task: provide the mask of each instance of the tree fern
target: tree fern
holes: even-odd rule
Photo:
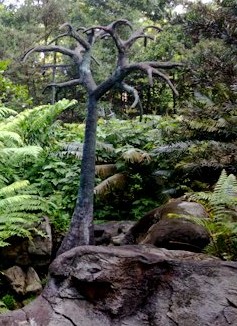
[[[75,141],[70,143],[64,144],[62,150],[59,152],[59,156],[69,156],[71,155],[76,157],[76,158],[80,159],[82,158],[83,150],[83,143]],[[105,155],[111,156],[111,154],[115,154],[115,149],[113,146],[113,145],[106,143],[97,141],[96,144],[96,159],[99,163],[99,161],[104,161],[105,157]]]

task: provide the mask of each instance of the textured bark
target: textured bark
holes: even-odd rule
[[[82,161],[81,166],[81,170],[80,185],[76,204],[72,218],[70,228],[61,245],[58,254],[80,245],[93,244],[93,232],[93,205],[94,187],[95,165],[96,130],[97,126],[97,112],[96,101],[91,95],[89,98],[86,125],[85,136]]]
[[[85,246],[73,249],[57,257],[50,268],[50,279],[48,285],[41,296],[29,305],[20,310],[0,316],[0,325],[11,326],[23,325],[46,326],[102,326],[151,326],[191,326],[236,326],[237,314],[237,262],[225,262],[200,254],[181,251],[171,251],[144,246],[128,246],[116,248]]]
[[[153,26],[149,26],[131,32],[130,37],[126,40],[121,39],[116,28],[121,25],[129,26],[132,30],[131,22],[121,19],[106,26],[95,26],[88,29],[74,29],[68,22],[60,27],[66,29],[67,31],[53,39],[50,44],[44,46],[39,46],[31,49],[24,55],[23,60],[25,60],[34,52],[58,52],[71,58],[77,66],[78,71],[78,75],[76,79],[59,83],[53,83],[48,86],[55,87],[60,87],[76,85],[82,85],[86,90],[88,97],[87,117],[80,183],[78,196],[69,231],[60,248],[58,254],[80,245],[84,245],[93,243],[93,200],[95,165],[95,150],[97,119],[97,103],[106,92],[115,87],[125,90],[133,94],[134,98],[133,106],[139,105],[140,111],[140,115],[142,115],[142,108],[137,90],[133,87],[123,82],[126,77],[135,71],[139,71],[147,75],[151,86],[153,83],[153,77],[158,77],[167,83],[176,96],[177,92],[175,87],[167,75],[158,69],[169,69],[180,66],[180,63],[164,62],[142,62],[129,64],[129,57],[130,49],[138,39],[143,38],[146,44],[147,39],[153,39],[146,32],[148,28],[152,28],[159,32],[160,28]],[[91,52],[95,42],[108,36],[111,37],[117,50],[117,65],[112,75],[107,78],[104,82],[97,86],[92,74],[91,65],[91,61],[94,59]],[[51,44],[61,38],[68,36],[77,42],[77,46],[73,49]]]

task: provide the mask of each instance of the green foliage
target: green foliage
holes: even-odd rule
[[[9,108],[21,110],[28,106],[32,103],[32,99],[29,96],[26,86],[20,85],[18,85],[12,82],[8,77],[4,76],[4,73],[7,68],[9,64],[9,63],[8,59],[4,61],[0,61],[0,103],[1,103],[9,107]]]
[[[28,180],[20,180],[22,181],[17,181],[7,186],[2,186],[0,189],[0,246],[5,246],[8,244],[6,240],[13,236],[31,237],[31,233],[34,229],[34,222],[38,221],[38,216],[49,211],[48,205],[46,201],[45,201],[36,194],[34,188],[30,187]]]
[[[65,197],[69,203],[71,198],[64,196],[60,193],[61,200],[59,200],[57,193],[57,187],[61,190],[67,192],[68,182],[72,185],[72,181],[76,182],[74,178],[73,168],[69,167],[66,177],[62,172],[60,176],[63,181],[56,179],[51,175],[47,175],[47,171],[51,169],[50,165],[45,161],[48,157],[48,146],[53,152],[58,146],[59,139],[56,138],[55,131],[57,128],[56,117],[63,111],[70,107],[74,103],[64,100],[52,106],[44,106],[35,108],[31,110],[26,110],[17,114],[16,112],[5,108],[0,108],[0,134],[0,212],[0,246],[7,245],[7,239],[15,235],[26,237],[31,237],[31,232],[34,231],[34,224],[42,214],[51,214],[53,221],[57,213],[57,204],[63,208]],[[65,230],[69,218],[68,211],[66,217],[63,214],[58,216],[57,225]],[[64,164],[59,160],[58,164],[53,167],[55,173],[60,174],[59,167]],[[42,178],[41,170],[36,171],[40,167],[45,174]],[[72,200],[70,206],[71,210],[75,202]],[[48,196],[47,201],[42,198]],[[51,153],[52,159],[55,154]],[[50,188],[50,183],[54,186]],[[50,182],[46,179],[51,178]]]
[[[11,116],[3,121],[0,125],[1,130],[4,130],[18,132],[28,144],[39,144],[43,145],[48,144],[51,140],[55,140],[55,134],[54,136],[55,128],[53,127],[57,127],[57,123],[55,121],[59,114],[66,110],[76,103],[76,101],[69,101],[65,99],[58,102],[54,105],[44,105],[36,107],[32,109],[28,109],[21,112],[16,116]]]
[[[204,226],[210,234],[211,242],[206,248],[206,252],[227,260],[237,260],[237,214],[236,210],[237,204],[237,179],[233,174],[227,175],[226,171],[223,170],[214,188],[213,192],[201,192],[191,195],[190,199],[197,201],[205,205],[209,211],[210,217],[209,219],[190,218],[195,222]]]
[[[15,299],[12,295],[8,294],[4,295],[1,299],[1,300],[5,305],[5,307],[9,310],[13,310],[17,308],[17,303]]]
[[[1,299],[0,302],[0,314],[2,314],[8,312],[9,310],[5,304]]]

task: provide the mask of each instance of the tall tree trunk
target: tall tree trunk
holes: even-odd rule
[[[49,45],[35,47],[26,52],[23,59],[26,60],[29,55],[33,52],[57,52],[70,57],[78,67],[78,78],[60,83],[52,83],[48,86],[67,87],[75,85],[82,85],[86,89],[88,96],[88,103],[86,124],[85,137],[82,162],[80,185],[75,209],[71,221],[70,228],[59,249],[58,255],[77,246],[84,245],[93,244],[94,240],[93,229],[93,206],[95,163],[96,132],[97,124],[97,102],[109,91],[114,87],[120,88],[121,90],[132,94],[134,99],[132,107],[139,105],[140,109],[140,119],[142,115],[142,108],[137,90],[123,81],[128,76],[135,71],[139,71],[146,74],[150,85],[153,86],[153,77],[158,77],[164,80],[177,96],[175,87],[170,80],[168,76],[158,69],[169,69],[182,65],[178,63],[149,61],[130,63],[128,59],[131,48],[138,39],[142,38],[146,39],[151,37],[145,33],[150,28],[160,31],[159,27],[149,26],[132,32],[127,40],[122,39],[116,29],[120,25],[128,26],[132,30],[131,22],[123,19],[119,19],[106,26],[96,26],[85,30],[84,28],[75,30],[69,23],[65,23],[62,27],[66,28],[67,32],[59,35],[51,41]],[[109,36],[112,38],[117,49],[117,65],[114,71],[107,79],[103,81],[97,86],[92,74],[91,65],[92,60],[98,63],[96,59],[92,56],[92,48],[96,40],[100,40]],[[56,44],[54,45],[50,44],[59,40],[57,39],[68,36],[77,41],[77,46],[73,49]],[[85,32],[80,33],[81,29]]]
[[[95,169],[96,134],[97,124],[97,102],[94,96],[90,95],[88,101],[86,125],[85,136],[83,151],[83,155],[81,167],[81,172],[80,185],[76,204],[72,218],[69,231],[65,237],[58,251],[57,255],[62,253],[72,248],[80,245],[93,244],[94,242],[93,217],[93,201],[94,191]]]

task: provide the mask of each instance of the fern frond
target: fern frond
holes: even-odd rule
[[[4,107],[0,107],[0,119],[5,118],[9,116],[14,116],[18,114],[17,111],[15,111],[11,109]]]
[[[96,149],[98,150],[102,150],[108,153],[114,153],[115,151],[115,149],[113,145],[109,143],[106,143],[98,141],[96,143]]]
[[[102,164],[100,165],[96,165],[95,170],[96,168],[96,173],[99,177],[103,179],[108,177],[109,176],[113,175],[117,170],[116,165],[114,164]]]
[[[12,162],[20,161],[27,158],[37,158],[42,151],[43,149],[39,146],[27,146],[23,147],[14,147],[4,148],[0,149],[0,157],[7,159],[9,163]]]
[[[173,144],[161,146],[157,148],[152,150],[152,154],[156,154],[169,153],[177,151],[186,151],[190,146],[194,144],[192,141],[188,141],[184,142],[178,142]]]
[[[66,144],[63,146],[63,150],[59,153],[61,156],[65,156],[72,155],[80,159],[82,158],[84,144],[79,142],[73,142]],[[113,145],[106,143],[96,141],[96,151],[102,151],[108,153],[114,153],[115,151]]]
[[[101,182],[101,183],[94,188],[94,191],[95,195],[104,195],[108,193],[110,191],[116,189],[123,189],[126,183],[126,175],[122,173],[117,173]]]
[[[19,194],[21,195],[16,195],[1,199],[0,200],[0,212],[6,211],[10,212],[27,210],[25,211],[35,211],[41,205],[38,199],[36,199],[30,195],[25,195]]]
[[[150,155],[146,152],[142,150],[135,148],[131,148],[127,150],[122,154],[122,157],[125,161],[133,163],[141,163],[145,162],[148,163],[152,160],[151,159]]]
[[[27,180],[20,180],[22,181],[17,181],[7,186],[1,188],[0,191],[0,197],[3,197],[17,193],[20,190],[24,189],[29,185],[29,181]]]
[[[83,143],[76,142],[72,142],[72,143],[65,144],[63,147],[63,150],[59,152],[59,156],[70,156],[70,155],[74,156],[79,159],[83,158],[82,157],[83,151]]]
[[[22,146],[23,146],[23,142],[22,139],[19,134],[14,132],[2,130],[0,130],[0,140],[4,145],[4,147]]]

